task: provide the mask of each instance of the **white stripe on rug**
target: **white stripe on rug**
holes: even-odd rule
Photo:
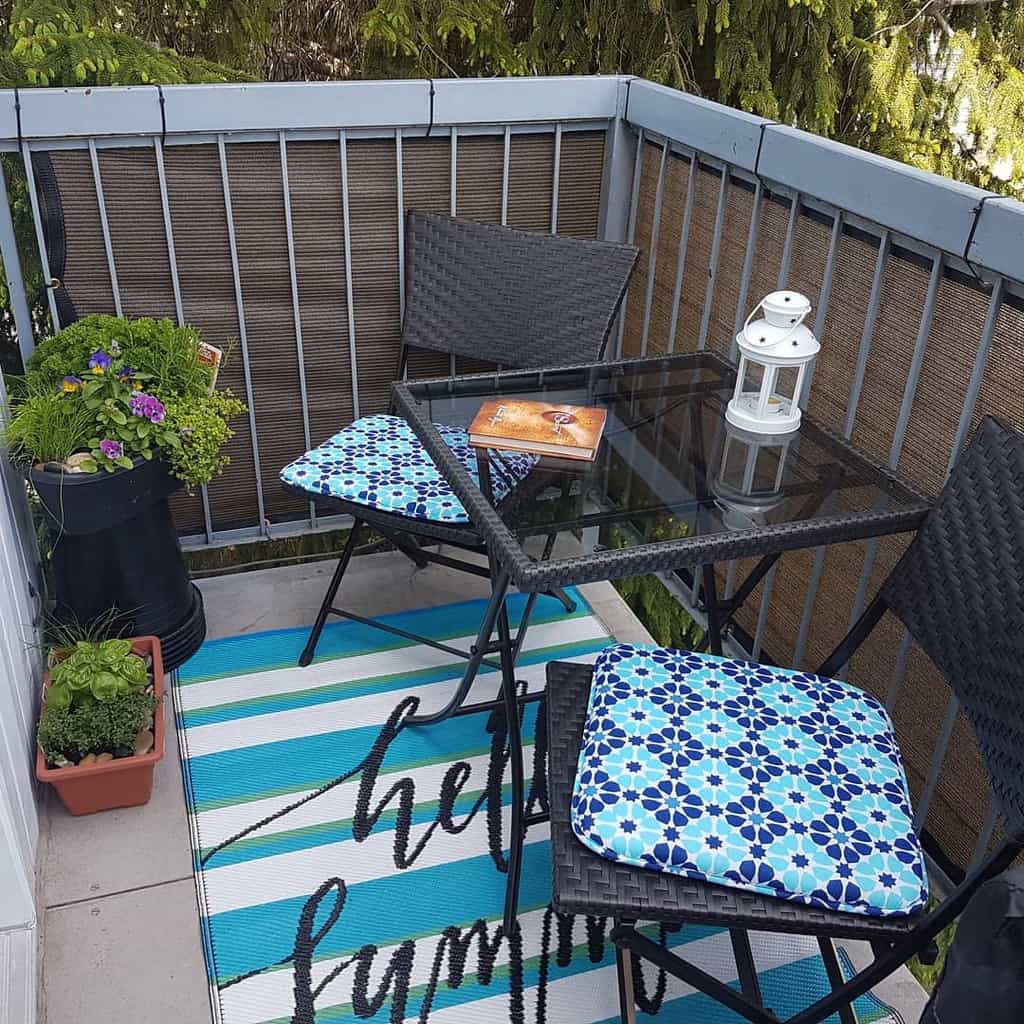
[[[190,727],[188,731],[188,751],[190,758],[335,732],[339,732],[339,743],[344,742],[344,732],[363,727],[384,725],[404,694],[401,684],[394,690],[247,717],[242,729],[237,719]],[[437,710],[447,704],[462,674],[407,691],[420,699],[419,714]],[[493,700],[498,695],[499,673],[477,676],[466,702]],[[529,684],[528,689],[535,692],[544,686],[546,663],[517,667],[516,678]],[[564,660],[592,663],[597,654],[591,653]]]
[[[339,865],[344,865],[345,881],[348,887],[406,872],[455,862],[488,853],[487,818],[480,812],[462,832],[453,836],[437,830],[411,868],[402,869],[395,865],[394,850],[395,832],[390,829],[374,833],[361,841],[347,840],[223,866],[205,868],[206,894],[209,914],[213,915],[254,905],[253,894],[262,892],[273,901],[309,896],[316,883],[337,873]],[[526,841],[529,845],[549,838],[547,823],[529,828]],[[409,830],[409,848],[413,848],[433,823],[412,825]]]

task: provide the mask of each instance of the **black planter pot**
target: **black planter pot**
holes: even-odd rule
[[[188,659],[203,642],[206,628],[201,595],[189,581],[167,499],[181,484],[160,460],[137,460],[135,468],[112,473],[78,474],[31,470],[28,475],[40,498],[54,541],[54,574],[58,617],[73,617],[84,624],[113,607],[121,611],[127,635],[154,635],[160,638],[165,670],[173,669]]]

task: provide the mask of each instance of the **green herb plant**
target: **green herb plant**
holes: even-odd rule
[[[143,692],[132,692],[112,701],[100,702],[63,710],[47,707],[40,721],[38,732],[38,742],[48,763],[52,764],[78,760],[87,754],[108,752],[119,756],[133,753],[136,736],[140,731],[151,727],[155,710],[158,704],[156,698]]]
[[[36,391],[21,398],[12,397],[16,412],[4,433],[4,439],[12,460],[23,462],[61,463],[70,455],[86,448],[95,430],[92,413],[81,404],[66,402],[60,393],[51,389],[47,391]]]
[[[79,641],[72,652],[52,669],[50,686],[46,696],[46,703],[62,710],[77,705],[88,705],[98,701],[109,701],[144,688],[148,681],[148,670],[144,660],[132,652],[132,642],[126,639],[111,639],[96,643]]]
[[[51,669],[51,680],[37,734],[38,742],[48,763],[79,759],[89,753],[118,752],[131,747],[138,732],[151,724],[158,700],[146,691],[150,678],[145,660],[133,652],[131,640],[109,639],[98,642],[78,641],[68,655]]]
[[[209,369],[197,359],[201,337],[196,329],[189,326],[180,327],[169,319],[142,318],[135,320],[100,314],[85,317],[41,342],[29,357],[26,371],[28,379],[38,386],[53,391],[59,388],[65,375],[79,372],[86,366],[92,354],[98,350],[109,351],[115,342],[125,364],[131,366],[139,377],[160,394],[203,394],[209,389]]]
[[[245,412],[247,408],[227,389],[201,397],[189,396],[169,401],[167,405],[167,422],[180,438],[181,444],[165,453],[173,474],[191,487],[203,484],[222,472],[230,462],[230,457],[222,448],[235,433],[228,424],[231,418]]]

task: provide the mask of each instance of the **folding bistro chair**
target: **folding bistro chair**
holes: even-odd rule
[[[456,356],[485,359],[503,367],[530,368],[601,360],[638,254],[634,246],[529,232],[440,215],[408,211],[405,231],[406,299],[398,377],[404,377],[412,349],[448,353],[450,373],[454,374]],[[352,516],[353,526],[298,664],[310,664],[327,617],[332,614],[362,622],[468,659],[467,677],[473,677],[483,659],[490,637],[483,637],[468,653],[334,606],[335,597],[364,527],[371,527],[421,567],[431,562],[484,577],[490,572],[478,564],[422,547],[442,543],[467,552],[485,552],[485,547],[460,502],[404,420],[391,415],[373,415],[359,419],[283,469],[280,477],[286,490]],[[531,472],[536,459],[526,454],[505,453],[492,478],[496,498],[503,499]],[[465,430],[444,426],[439,429],[475,479],[479,470]],[[534,601],[530,599],[519,630],[522,635]],[[558,594],[570,612],[574,606],[564,594]],[[443,716],[422,716],[420,723]]]
[[[816,675],[687,652],[620,644],[603,651],[594,667],[552,662],[548,671],[549,772],[555,909],[563,912],[611,917],[617,951],[622,1020],[634,1020],[635,956],[649,961],[756,1024],[780,1020],[762,1002],[747,930],[816,935],[833,991],[788,1019],[787,1024],[814,1024],[837,1012],[843,1024],[854,1022],[851,1003],[917,953],[932,950],[933,938],[959,914],[980,884],[1005,869],[1024,848],[1024,436],[986,417],[914,540],[863,614]],[[830,677],[842,668],[887,611],[896,615],[942,671],[974,731],[1004,830],[998,844],[939,905],[926,913],[927,879],[898,747],[887,712],[871,695]],[[726,926],[730,931],[740,988],[739,992],[638,931],[637,920]],[[875,960],[845,981],[831,940],[844,937],[870,941]]]

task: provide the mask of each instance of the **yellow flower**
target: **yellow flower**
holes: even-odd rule
[[[74,393],[79,389],[79,385],[72,383],[68,382],[64,382],[62,386],[63,393]]]
[[[134,390],[142,390],[142,382],[138,381],[134,381],[133,386]]]
[[[91,368],[91,372],[95,375],[103,375],[105,372],[104,368],[100,365],[96,365]]]

